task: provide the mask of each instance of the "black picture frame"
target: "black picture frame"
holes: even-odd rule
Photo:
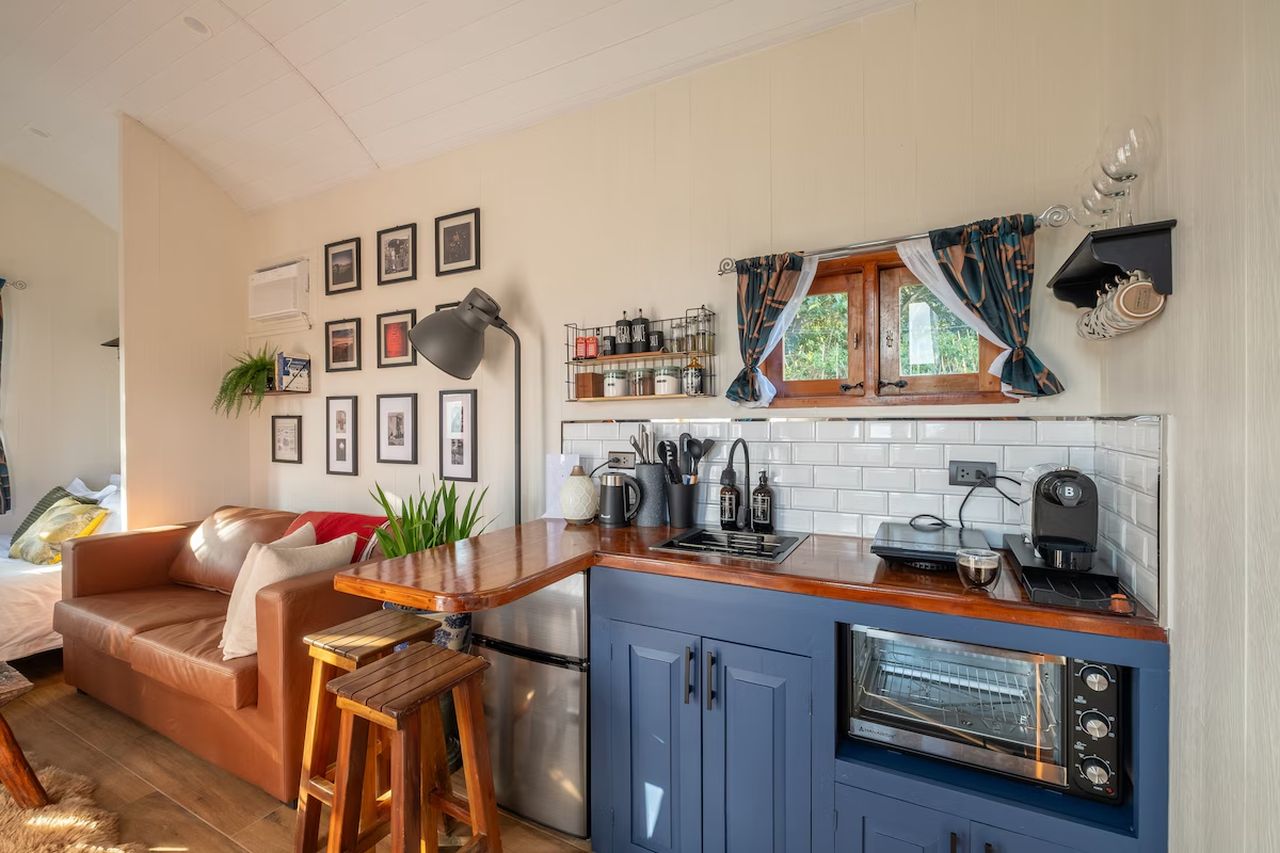
[[[291,464],[302,464],[303,458],[302,415],[272,415],[271,420],[271,459],[272,463]],[[285,421],[293,421],[296,427],[297,459],[282,458],[279,453],[278,430]]]
[[[359,476],[358,456],[359,445],[358,406],[358,397],[354,395],[326,396],[326,474],[341,476]],[[347,436],[334,435],[334,423],[336,419],[333,409],[334,404],[340,402],[350,402]],[[337,459],[340,450],[335,442],[346,441],[342,448],[343,455],[349,456],[351,470],[335,470],[335,462],[346,461]]]
[[[324,248],[325,276],[325,296],[358,291],[362,288],[361,270],[362,272],[361,239],[359,236],[326,244]],[[353,274],[353,283],[340,285],[334,284],[334,269],[333,256],[335,252],[344,250],[348,246],[352,247],[354,253]]]
[[[361,319],[357,317],[329,321],[325,323],[324,345],[325,349],[325,372],[336,372],[359,371],[362,366],[362,342]],[[354,335],[354,363],[336,363],[333,358],[332,334],[336,327],[353,323]]]
[[[417,309],[406,309],[398,311],[387,312],[376,315],[375,326],[377,334],[377,365],[378,369],[413,366],[417,364],[417,351],[409,339],[408,334],[417,323]],[[403,318],[407,326],[405,330],[404,345],[407,350],[407,354],[394,360],[387,354],[386,321],[399,322],[398,318]]]
[[[378,279],[376,283],[380,286],[417,280],[418,251],[417,230],[416,222],[378,230],[376,241]],[[387,273],[385,263],[387,258],[384,243],[384,237],[390,237],[407,229],[410,246],[408,258],[409,265],[406,271],[397,271],[393,273]]]
[[[481,268],[481,235],[480,208],[478,207],[436,217],[435,222],[435,273],[436,277],[478,270]],[[471,243],[469,256],[463,260],[446,261],[445,255],[447,247],[444,240],[444,229],[464,224],[471,224]]]
[[[439,391],[439,459],[441,479],[462,482],[478,482],[477,427],[477,391],[473,389],[458,389]],[[451,398],[460,398],[467,401],[471,415],[469,424],[464,422],[461,431],[452,431],[446,421],[446,405],[451,402]],[[452,452],[453,448],[452,441],[460,438],[469,443],[470,448],[469,461],[465,464],[451,462],[446,465],[447,451]],[[458,475],[449,472],[460,464],[466,471]]]
[[[379,394],[376,398],[377,449],[376,454],[377,462],[383,464],[401,464],[414,465],[418,464],[419,437],[417,428],[418,422],[418,393],[413,392],[394,394]],[[384,453],[383,440],[386,434],[383,423],[383,410],[384,400],[405,400],[408,399],[409,424],[403,426],[403,431],[410,439],[407,443],[410,454],[409,458],[401,459],[388,458]]]

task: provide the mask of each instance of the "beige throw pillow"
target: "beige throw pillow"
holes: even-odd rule
[[[246,592],[252,582],[252,568],[260,551],[268,545],[279,548],[289,548],[313,546],[317,543],[314,525],[308,522],[295,531],[269,543],[256,543],[251,546],[234,583],[224,626],[223,636],[217,647],[224,649],[227,637],[234,625],[239,625],[247,617],[246,610],[252,611],[255,607],[254,595]]]

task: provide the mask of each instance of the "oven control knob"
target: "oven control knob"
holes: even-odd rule
[[[1109,677],[1105,670],[1096,666],[1085,666],[1081,672],[1081,676],[1086,685],[1092,690],[1096,692],[1105,692],[1109,687],[1111,682]]]
[[[1106,717],[1100,713],[1095,711],[1089,711],[1083,713],[1080,718],[1080,725],[1086,733],[1096,740],[1106,737],[1110,731],[1110,724]]]
[[[1107,783],[1111,777],[1110,767],[1103,761],[1096,758],[1087,758],[1082,762],[1081,769],[1084,776],[1090,783],[1096,786],[1101,786]]]

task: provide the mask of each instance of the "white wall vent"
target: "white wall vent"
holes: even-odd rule
[[[274,321],[292,319],[305,316],[308,306],[309,281],[307,259],[302,259],[255,272],[249,279],[249,319],[255,321]]]

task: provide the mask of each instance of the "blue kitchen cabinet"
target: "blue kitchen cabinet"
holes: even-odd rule
[[[836,793],[837,826],[836,831],[836,853],[969,853],[968,840],[970,827],[967,819],[919,805],[889,798],[858,789],[840,786]]]
[[[811,849],[811,790],[812,780],[811,661],[804,657],[706,638],[702,640],[706,673],[710,676],[703,686],[703,774],[704,852],[709,853],[808,853]]]
[[[970,831],[970,850],[974,853],[1080,853],[1076,849],[973,821]]]
[[[701,709],[691,691],[699,646],[699,638],[679,632],[616,622],[612,624],[611,660],[611,764],[612,788],[617,793],[613,805],[613,850],[629,853],[692,853],[701,849]]]

